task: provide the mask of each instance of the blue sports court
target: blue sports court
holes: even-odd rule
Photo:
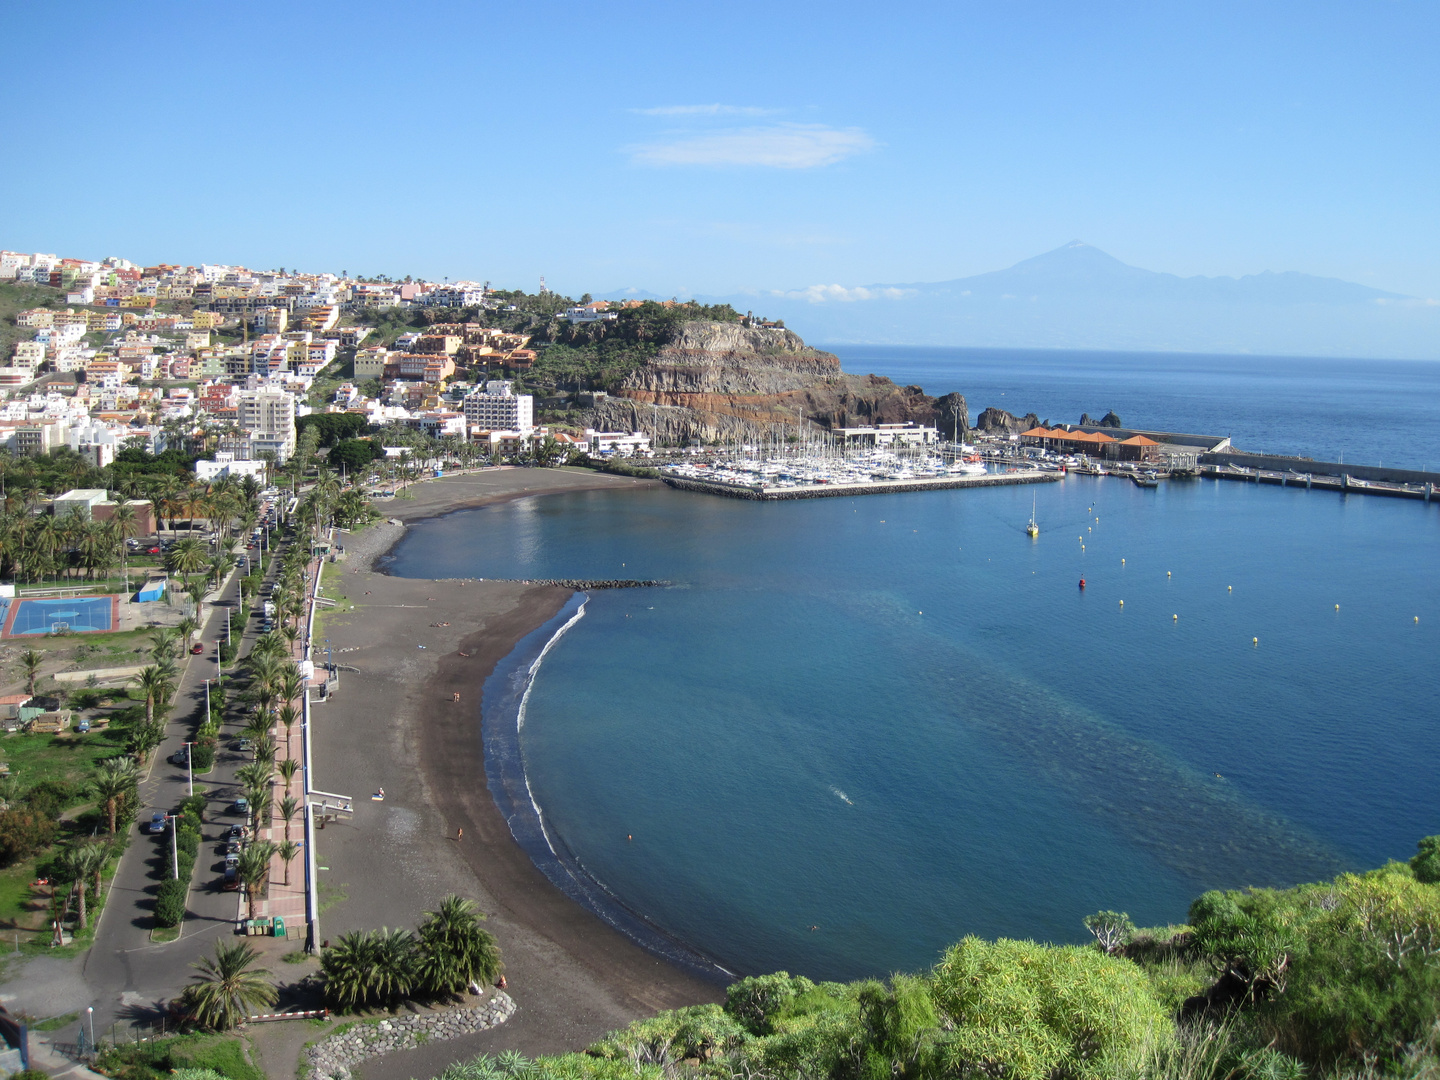
[[[17,599],[10,604],[12,614],[4,627],[4,636],[9,637],[42,635],[56,633],[110,632],[116,624],[116,612],[118,597],[107,595],[75,598]]]

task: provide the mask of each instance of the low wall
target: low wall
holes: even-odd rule
[[[1361,480],[1406,484],[1440,483],[1440,472],[1357,465],[1318,461],[1305,458],[1275,455],[1228,453],[1206,453],[1199,458],[1199,464],[1229,466],[1269,471],[1306,473],[1329,476],[1347,475]]]

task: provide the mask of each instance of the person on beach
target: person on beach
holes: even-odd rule
[[[463,827],[457,827],[457,833],[456,840],[458,842],[463,840]]]

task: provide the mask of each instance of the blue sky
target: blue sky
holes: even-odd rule
[[[1080,237],[1132,264],[1185,275],[1296,269],[1426,297],[1440,296],[1440,124],[1440,8],[1430,0],[1269,3],[922,3],[530,4],[445,3],[49,4],[5,3],[0,23],[12,60],[31,56],[6,84],[0,193],[0,246],[91,256],[479,279],[533,290],[540,274],[570,293],[636,286],[665,294],[940,280],[995,269]]]

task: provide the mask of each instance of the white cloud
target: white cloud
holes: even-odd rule
[[[913,291],[891,287],[873,289],[862,287],[847,288],[838,284],[814,285],[802,290],[786,291],[772,290],[771,295],[782,298],[804,300],[813,303],[864,301],[882,299],[899,299]]]
[[[769,127],[758,127],[683,136],[667,142],[659,142],[630,147],[632,158],[637,164],[660,166],[756,166],[789,169],[805,169],[829,165],[874,148],[876,142],[859,128],[835,129],[820,125],[781,124]]]
[[[755,117],[774,115],[780,110],[751,106],[741,106],[718,104],[678,105],[630,109],[632,113],[650,116],[751,116]]]

